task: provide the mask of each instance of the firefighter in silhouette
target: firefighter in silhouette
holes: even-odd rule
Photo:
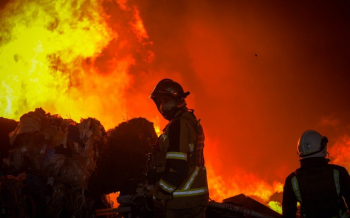
[[[153,197],[154,212],[156,217],[178,218],[185,217],[205,217],[205,211],[208,204],[209,195],[208,191],[206,169],[204,165],[203,149],[204,147],[204,135],[200,120],[197,120],[192,110],[187,109],[185,99],[190,93],[184,91],[180,84],[170,79],[162,79],[156,86],[150,96],[155,103],[159,111],[165,119],[169,121],[159,138],[155,146],[155,156],[156,180],[155,191]]]
[[[328,153],[327,150],[327,146],[328,138],[321,136],[317,131],[309,130],[302,134],[298,143],[297,149],[300,160],[301,167],[287,177],[284,186],[282,207],[283,211],[283,217],[296,217],[297,209],[297,202],[299,202],[301,207],[300,212],[301,217],[309,218],[318,217],[323,217],[327,218],[336,217],[349,217],[348,211],[346,205],[350,206],[350,178],[347,170],[343,167],[337,165],[329,164],[330,160],[326,158]]]

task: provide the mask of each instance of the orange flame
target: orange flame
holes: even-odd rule
[[[218,175],[216,175],[211,165],[207,163],[208,181],[210,192],[210,196],[213,200],[220,201],[226,198],[243,193],[249,196],[254,196],[266,202],[267,202],[274,193],[279,193],[283,191],[283,184],[277,181],[273,182],[273,184],[270,184],[261,179],[257,178],[253,173],[247,173],[241,169],[237,168],[235,175],[230,178],[225,178],[225,179]]]
[[[107,1],[112,4],[120,15],[114,17],[105,10],[103,0],[77,0],[72,2],[48,1],[44,3],[38,0],[15,0],[8,3],[0,13],[0,41],[0,116],[18,120],[21,115],[38,107],[44,108],[47,112],[60,114],[78,121],[82,117],[95,117],[100,120],[106,129],[111,128],[128,118],[130,110],[140,111],[137,106],[129,107],[127,93],[136,80],[130,72],[130,67],[137,65],[139,61],[135,56],[142,56],[141,61],[148,63],[153,60],[155,54],[146,47],[152,44],[148,39],[148,35],[140,16],[140,11],[126,0]],[[211,198],[218,201],[242,193],[259,198],[267,202],[273,193],[282,191],[282,184],[277,181],[270,184],[250,173],[246,173],[241,169],[237,169],[237,174],[231,178],[223,178],[215,173],[214,167],[208,164],[208,179]],[[144,113],[154,122],[157,135],[161,134],[159,117],[156,110],[146,108]],[[121,18],[128,20],[115,24],[112,19]],[[140,99],[140,95],[136,95],[133,100]],[[132,118],[138,114],[131,114]],[[143,95],[141,99],[146,99]]]
[[[270,201],[268,204],[269,207],[275,211],[281,214],[282,214],[282,206],[280,202],[274,201]]]
[[[207,173],[209,190],[210,197],[211,199],[219,202],[225,199],[239,194],[243,194],[252,198],[268,206],[272,209],[280,213],[281,209],[281,202],[272,202],[271,198],[274,194],[283,193],[283,185],[280,181],[276,180],[271,183],[266,182],[264,179],[260,178],[254,173],[248,172],[241,168],[236,166],[225,166],[235,173],[227,177],[223,177],[218,171],[220,168],[221,161],[217,160],[216,150],[219,149],[219,144],[221,144],[216,141],[212,141],[210,138],[206,138],[206,146],[205,151],[207,151],[206,149],[210,148],[210,152],[205,152]],[[215,162],[211,161],[215,160]]]
[[[237,168],[235,175],[230,178],[222,178],[222,176],[216,175],[211,165],[207,164],[208,180],[210,198],[216,201],[222,201],[223,199],[231,197],[242,193],[253,198],[257,198],[268,206],[272,209],[279,213],[282,213],[281,203],[274,201],[269,201],[271,196],[275,193],[283,193],[283,184],[277,181],[275,181],[271,184],[268,183],[251,173],[247,173],[243,170]]]
[[[118,196],[119,198],[120,192],[114,192],[112,193],[111,193],[106,196],[108,202],[109,201],[112,205],[111,204],[112,208],[116,208],[120,205],[119,204],[117,201]]]
[[[110,128],[121,122],[127,115],[125,92],[133,82],[133,78],[129,73],[129,68],[137,62],[130,50],[125,51],[125,47],[140,47],[148,37],[136,7],[128,7],[120,3],[120,12],[131,13],[131,20],[128,25],[122,27],[125,31],[131,29],[130,34],[134,34],[139,43],[132,42],[120,37],[116,27],[111,27],[108,22],[109,18],[102,6],[102,0],[80,0],[68,3],[54,1],[43,4],[38,1],[24,1],[12,1],[8,3],[0,14],[1,25],[0,36],[3,40],[0,49],[0,76],[1,80],[0,91],[0,115],[8,118],[17,119],[23,114],[37,107],[41,107],[52,113],[59,113],[75,120],[90,116],[98,118],[106,128]],[[113,49],[113,55],[101,64],[106,55],[104,51]],[[101,72],[100,65],[109,66],[107,73]],[[145,59],[149,60],[153,53],[147,52]]]
[[[349,155],[350,151],[350,136],[346,135],[345,135],[339,139],[329,150],[330,158],[332,161],[332,163],[343,166],[349,171],[350,171],[350,159]]]

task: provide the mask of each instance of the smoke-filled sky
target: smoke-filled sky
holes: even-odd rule
[[[73,0],[66,4],[60,1],[42,4],[40,0],[4,1],[0,5],[0,70],[1,74],[0,105],[1,116],[18,119],[21,114],[40,106],[49,112],[76,117],[96,116],[108,130],[127,118],[143,116],[162,128],[167,123],[159,115],[152,101],[148,97],[159,80],[169,77],[182,84],[185,90],[191,92],[187,99],[188,107],[194,109],[204,128],[206,136],[205,156],[210,176],[211,194],[212,199],[220,199],[242,192],[249,195],[255,195],[266,201],[277,191],[287,175],[300,165],[296,152],[297,140],[304,131],[313,129],[328,137],[331,157],[335,163],[345,164],[350,171],[350,161],[343,154],[349,153],[350,137],[350,4],[348,0],[330,1],[215,1],[209,0],[193,1],[179,0],[173,1],[151,0]]]
[[[216,173],[226,178],[236,177],[238,168],[251,173],[269,182],[277,181],[284,182],[285,177],[299,165],[296,149],[297,140],[305,130],[314,129],[329,138],[329,146],[333,145],[345,135],[349,135],[350,125],[350,1],[166,1],[140,1],[138,3],[141,16],[153,45],[155,57],[152,67],[153,71],[165,71],[168,77],[181,80],[183,87],[192,93],[188,98],[189,107],[194,108],[197,115],[201,119],[209,140],[206,149],[207,161],[216,166]],[[331,152],[330,157],[338,155]]]

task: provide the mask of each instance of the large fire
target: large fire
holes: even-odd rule
[[[242,193],[249,196],[254,196],[268,202],[271,196],[275,193],[281,193],[283,190],[283,184],[277,181],[272,184],[269,184],[263,180],[258,178],[252,173],[248,173],[241,169],[236,169],[236,175],[229,178],[223,178],[219,175],[215,175],[215,170],[211,166],[207,164],[208,174],[208,182],[210,185],[210,190],[213,190],[213,193],[210,193],[211,198],[220,201],[226,198]]]
[[[142,113],[137,105],[132,106],[131,102],[140,99],[139,94],[132,98],[128,94],[135,83],[135,77],[130,71],[131,67],[147,63],[153,59],[153,52],[148,48],[151,44],[137,8],[125,0],[110,1],[94,0],[53,1],[25,0],[8,2],[0,13],[0,76],[1,80],[0,91],[0,116],[18,120],[21,115],[38,107],[44,108],[47,112],[60,114],[78,121],[82,117],[94,117],[100,120],[107,130],[126,119],[137,116],[145,116],[155,123],[156,129],[159,135],[161,122],[155,109],[142,108]],[[278,181],[270,184],[250,173],[238,170],[236,175],[226,178],[216,174],[213,166],[208,165],[208,178],[211,199],[218,201],[231,196],[242,193],[251,196],[255,196],[267,203],[274,193],[282,192],[282,184]],[[272,208],[279,207],[277,203],[268,203]],[[143,81],[154,85],[157,81]],[[142,95],[144,101],[148,100],[146,95]],[[113,14],[108,8],[114,8]],[[210,145],[206,144],[206,149],[210,149]]]
[[[266,203],[271,208],[278,212],[281,212],[281,203],[274,201],[270,201],[270,197],[274,194],[283,192],[283,185],[280,181],[276,181],[270,184],[254,175],[253,173],[248,173],[241,169],[236,168],[236,173],[232,177],[226,178],[215,174],[215,171],[210,164],[207,164],[208,174],[208,181],[210,194],[210,198],[217,201],[222,201],[223,199],[231,197],[240,194],[244,194],[248,196],[258,198],[262,203]]]
[[[86,116],[98,117],[106,128],[111,128],[128,117],[128,111],[126,107],[125,90],[132,84],[133,78],[129,73],[129,68],[136,63],[130,48],[142,47],[148,37],[135,7],[128,7],[125,2],[120,1],[120,13],[130,15],[129,22],[120,27],[112,24],[112,17],[105,12],[102,6],[104,2],[99,0],[61,1],[54,1],[43,4],[39,1],[31,1],[13,1],[8,3],[1,13],[1,26],[0,69],[1,73],[0,106],[0,114],[8,118],[17,119],[24,113],[37,107],[42,107],[53,113],[58,113],[76,120]],[[118,30],[127,32],[139,42],[135,44],[132,40],[128,41]],[[151,52],[146,54],[151,56]]]

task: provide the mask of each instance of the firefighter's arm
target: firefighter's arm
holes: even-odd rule
[[[294,218],[296,217],[297,207],[297,200],[293,190],[292,185],[291,179],[294,175],[294,173],[293,173],[286,178],[283,190],[282,210],[282,217],[285,218]]]
[[[341,167],[339,170],[340,190],[341,192],[339,193],[343,196],[348,207],[350,206],[350,178],[349,174],[345,168]]]
[[[169,141],[169,147],[166,156],[166,168],[164,173],[162,177],[159,182],[159,186],[158,190],[155,195],[156,199],[157,198],[166,200],[171,198],[173,193],[177,187],[181,185],[185,179],[187,175],[188,168],[187,161],[187,156],[189,140],[189,131],[188,127],[184,121],[179,119],[172,123],[169,127],[168,137]]]

